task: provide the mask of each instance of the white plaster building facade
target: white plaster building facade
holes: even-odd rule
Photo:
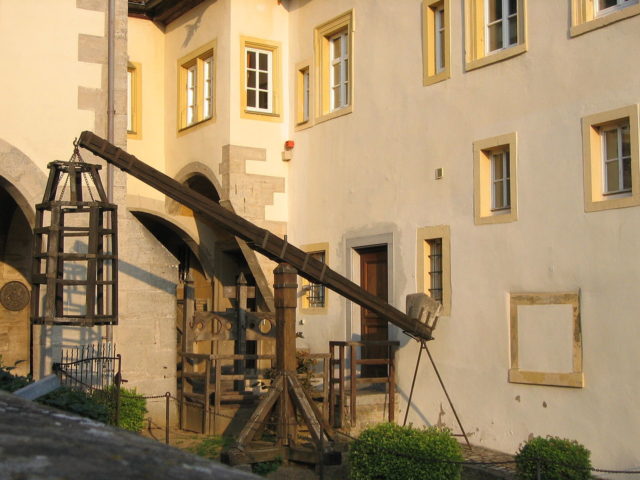
[[[127,151],[181,181],[205,181],[207,191],[236,212],[311,252],[323,252],[328,266],[359,283],[362,259],[375,251],[385,266],[389,302],[404,311],[405,296],[420,290],[441,297],[444,311],[430,346],[472,442],[511,453],[531,435],[556,435],[578,440],[591,449],[595,467],[628,469],[640,466],[640,453],[634,442],[640,431],[635,399],[640,395],[635,339],[639,263],[637,252],[640,215],[640,164],[639,141],[640,65],[632,58],[640,37],[640,4],[633,0],[393,0],[205,0],[172,16],[139,7],[126,26],[130,94]],[[128,179],[122,205],[150,228],[165,221],[190,246],[201,266],[202,298],[215,309],[226,306],[219,287],[233,281],[221,273],[230,262],[251,274],[260,291],[262,308],[269,309],[272,265],[134,179]],[[57,116],[67,119],[54,127],[42,117],[35,129],[46,133],[48,148],[29,138],[27,112],[13,105],[22,121],[8,123],[2,139],[35,159],[40,172],[83,129],[100,129],[91,116],[55,95],[47,95]],[[326,353],[329,341],[363,338],[361,312],[349,302],[327,291],[320,302],[301,291],[301,347]],[[423,364],[408,420],[418,425],[443,423],[458,429],[432,370]],[[391,325],[387,337],[400,341],[398,390],[404,411],[419,346]],[[176,258],[154,254],[139,266],[177,285]],[[134,319],[175,307],[175,297],[167,292],[150,308],[139,303],[141,295],[129,295]],[[147,326],[122,318],[116,335],[146,338]],[[79,84],[100,88],[100,73],[81,67]],[[164,249],[137,223],[130,238],[122,234],[122,245],[138,238]],[[141,389],[150,393],[160,389],[139,372]],[[95,17],[95,36],[104,35],[104,17]],[[173,335],[173,328],[157,326],[158,335]],[[175,368],[167,365],[166,382],[173,382]],[[3,98],[20,103],[5,87]],[[26,198],[32,204],[38,193],[36,187]],[[0,2],[0,9],[14,8],[12,2]],[[45,39],[55,34],[40,28]]]

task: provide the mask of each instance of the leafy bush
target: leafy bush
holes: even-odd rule
[[[219,460],[220,454],[223,448],[229,445],[232,440],[229,438],[215,435],[213,436],[208,436],[195,445],[186,449],[190,452],[202,457],[212,460]]]
[[[30,376],[20,376],[12,374],[11,371],[15,369],[15,367],[4,366],[2,361],[2,357],[0,354],[0,390],[4,390],[9,392],[13,392],[29,384],[33,381]]]
[[[281,466],[282,462],[282,458],[278,457],[272,461],[269,461],[254,463],[251,466],[252,472],[258,475],[262,476],[266,476],[271,473],[276,471]]]
[[[460,479],[461,466],[458,462],[462,461],[461,449],[457,441],[453,438],[448,430],[435,427],[420,429],[404,427],[389,423],[381,423],[362,432],[357,440],[352,443],[350,450],[351,480],[383,479],[390,480],[456,480]]]
[[[120,393],[119,428],[135,432],[140,432],[144,427],[144,423],[145,415],[148,411],[146,407],[146,399],[134,389],[121,388]],[[115,416],[115,404],[113,401],[110,406],[113,419]]]
[[[57,408],[61,410],[77,414],[84,417],[90,418],[103,423],[107,423],[109,418],[109,411],[107,405],[83,391],[73,390],[65,387],[61,387],[38,399],[37,402],[46,405]]]
[[[586,480],[591,478],[590,471],[591,466],[590,457],[590,451],[576,441],[549,436],[545,438],[535,437],[522,445],[516,455],[516,470],[520,479],[527,480],[537,480],[537,470],[539,462],[542,477],[546,480]]]

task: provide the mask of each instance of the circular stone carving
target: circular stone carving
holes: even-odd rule
[[[2,304],[5,309],[12,311],[19,311],[26,307],[29,303],[29,299],[30,297],[28,288],[22,283],[18,281],[12,281],[5,284],[0,291],[0,304]]]

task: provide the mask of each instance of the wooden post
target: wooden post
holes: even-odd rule
[[[276,369],[279,375],[286,376],[295,376],[297,367],[296,352],[296,338],[295,331],[297,299],[297,270],[286,263],[280,263],[274,271],[274,295],[276,311],[276,350],[278,354],[276,360]],[[278,431],[278,440],[283,444],[288,445],[295,442],[295,430],[296,417],[289,395],[287,382],[285,380],[279,402],[280,423]]]
[[[395,392],[396,382],[395,361],[396,347],[393,345],[389,345],[388,348],[388,371],[388,385],[389,399],[388,406],[389,410],[388,415],[388,421],[392,423],[395,422]]]
[[[237,313],[236,326],[235,354],[246,355],[246,313],[248,293],[247,280],[242,272],[237,276],[236,287]],[[235,360],[234,370],[236,375],[244,375],[246,368],[246,360]],[[245,380],[235,380],[235,390],[241,392],[245,389]]]
[[[358,366],[357,358],[356,345],[352,343],[350,346],[350,406],[351,426],[355,428],[356,422],[356,406],[357,384],[357,364]]]

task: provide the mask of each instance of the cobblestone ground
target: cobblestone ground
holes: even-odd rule
[[[465,461],[487,463],[488,465],[469,466],[465,469],[469,472],[469,478],[475,478],[471,475],[477,472],[476,478],[515,479],[515,469],[514,456],[501,452],[477,446],[469,446],[462,444],[462,450]]]

